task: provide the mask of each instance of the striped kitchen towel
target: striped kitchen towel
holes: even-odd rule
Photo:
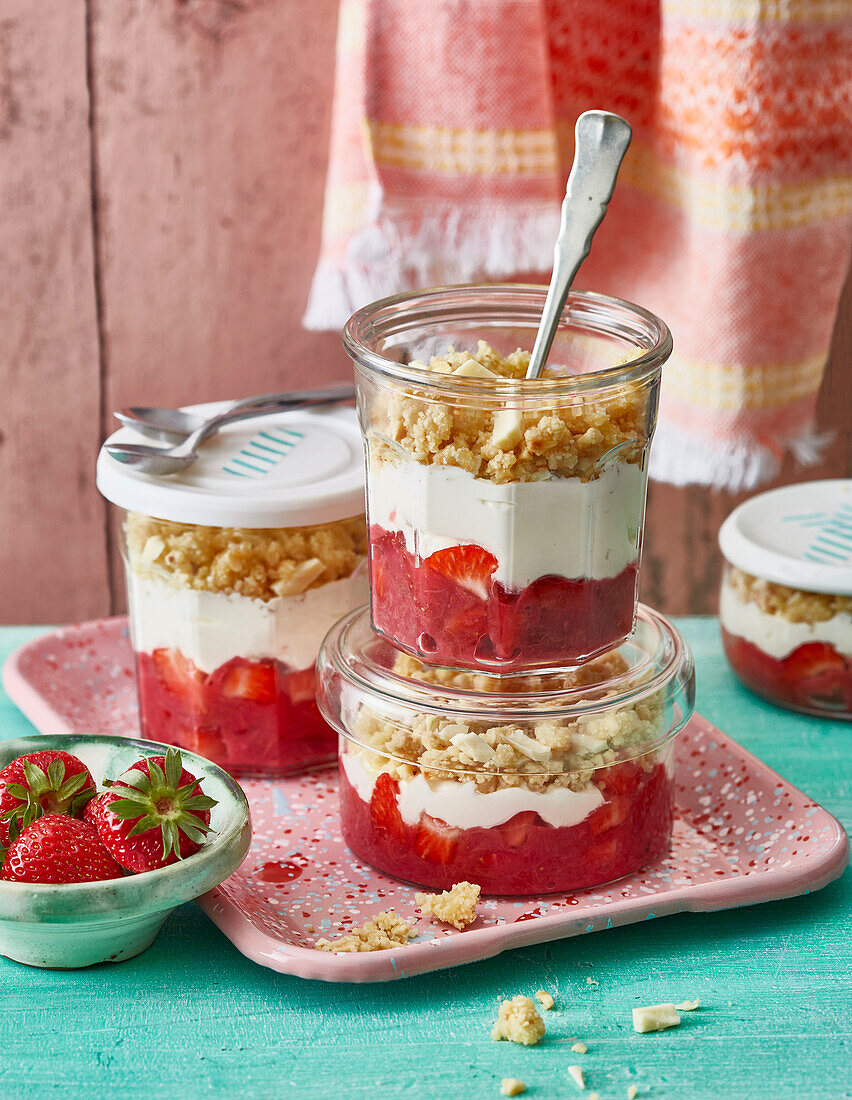
[[[549,269],[578,115],[590,107],[613,110],[630,120],[635,134],[606,217],[577,285],[633,299],[660,314],[672,329],[676,352],[665,370],[658,437],[652,452],[652,474],[664,480],[746,489],[775,474],[786,449],[805,463],[817,459],[821,440],[814,427],[815,407],[852,242],[852,0],[341,0],[330,162],[325,199],[322,248],[304,323],[312,328],[339,328],[353,309],[385,294],[430,285],[502,278]]]

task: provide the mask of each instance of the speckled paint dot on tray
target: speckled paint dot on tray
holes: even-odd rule
[[[340,837],[337,820],[337,780],[335,770],[279,781],[249,781],[242,783],[251,804],[254,835],[251,851],[240,870],[198,902],[240,951],[264,966],[300,976],[335,981],[378,981],[404,977],[495,955],[505,949],[575,935],[684,911],[706,911],[784,898],[818,889],[840,875],[848,860],[847,835],[834,818],[697,714],[678,740],[676,811],[673,841],[667,858],[651,868],[598,889],[526,899],[483,899],[477,921],[462,933],[421,917],[412,943],[395,951],[337,955],[313,950],[315,939],[348,931],[385,907],[415,918],[414,888],[367,867],[348,852]],[[36,726],[46,732],[139,732],[131,655],[123,618],[65,628],[27,644],[9,659],[3,673],[6,691]]]

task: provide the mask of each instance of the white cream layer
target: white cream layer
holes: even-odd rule
[[[645,495],[645,473],[635,464],[616,461],[591,482],[571,477],[555,477],[544,481],[497,484],[456,467],[426,465],[413,461],[395,463],[384,461],[371,464],[368,476],[368,521],[388,531],[403,531],[408,551],[422,559],[439,550],[454,545],[475,543],[492,553],[499,563],[493,578],[509,589],[521,589],[540,577],[553,574],[570,578],[613,578],[636,559]]]
[[[234,657],[249,659],[276,659],[296,671],[314,666],[321,641],[332,625],[345,614],[366,601],[368,594],[366,569],[360,568],[351,576],[308,590],[300,595],[280,597],[267,601],[231,594],[198,591],[171,585],[164,581],[130,575],[128,592],[131,632],[134,648],[139,652],[149,653],[158,648],[175,648],[205,673],[210,673]]]
[[[604,801],[601,792],[590,783],[579,793],[566,788],[550,788],[542,792],[535,792],[525,787],[503,788],[490,793],[479,793],[474,783],[445,780],[430,783],[420,774],[411,779],[400,781],[398,804],[402,818],[409,824],[415,824],[423,812],[458,828],[482,827],[489,828],[505,823],[520,812],[533,811],[553,827],[569,827],[580,823]],[[341,764],[349,781],[362,800],[369,803],[378,774],[368,771],[355,751],[345,751],[341,756]]]
[[[744,639],[776,659],[782,659],[799,647],[810,642],[824,642],[833,646],[837,652],[845,656],[852,656],[852,615],[846,612],[840,613],[825,621],[816,623],[792,622],[780,615],[766,613],[754,602],[744,601],[736,590],[728,584],[723,584],[721,589],[719,615],[721,624],[728,633]]]

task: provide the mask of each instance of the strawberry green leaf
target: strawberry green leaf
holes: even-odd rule
[[[166,783],[172,788],[177,789],[179,785],[183,768],[181,755],[179,751],[173,749],[169,749],[166,754],[164,767]]]
[[[50,762],[47,772],[47,776],[51,790],[58,790],[62,786],[65,776],[65,763],[60,759],[56,758]]]
[[[151,808],[150,803],[128,798],[120,798],[110,803],[109,806],[110,811],[123,820],[131,820],[146,814]]]
[[[29,789],[20,784],[13,783],[8,785],[6,788],[7,792],[17,799],[23,800],[25,801],[29,799],[31,793]]]
[[[48,789],[48,779],[44,772],[40,767],[25,759],[23,762],[23,768],[25,780],[31,791],[35,794],[39,794]]]
[[[156,788],[164,788],[167,786],[165,774],[157,762],[149,758],[148,763],[149,772],[152,786]]]

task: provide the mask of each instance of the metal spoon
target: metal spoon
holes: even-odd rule
[[[546,363],[574,277],[590,250],[592,239],[605,214],[607,205],[612,196],[618,171],[631,139],[632,131],[626,120],[615,114],[603,111],[586,111],[578,118],[575,128],[575,153],[562,207],[560,229],[555,246],[553,272],[526,377],[531,380],[539,377]]]
[[[204,421],[180,443],[172,447],[160,448],[128,443],[107,443],[104,449],[116,460],[139,469],[143,472],[162,475],[180,472],[194,463],[198,458],[197,447],[225,424],[246,416],[250,417],[280,410],[338,403],[351,399],[354,394],[350,383],[338,386],[292,394],[264,395],[233,403],[218,414]]]
[[[170,408],[133,406],[116,411],[112,414],[122,425],[150,438],[174,444],[198,430],[205,422],[204,416]],[[330,394],[329,401],[345,401],[355,399],[355,387],[351,383],[323,390],[292,391],[287,393],[271,394],[233,401],[218,415],[229,417],[227,421],[267,415],[271,412],[297,407],[306,401],[312,405],[316,396]]]

